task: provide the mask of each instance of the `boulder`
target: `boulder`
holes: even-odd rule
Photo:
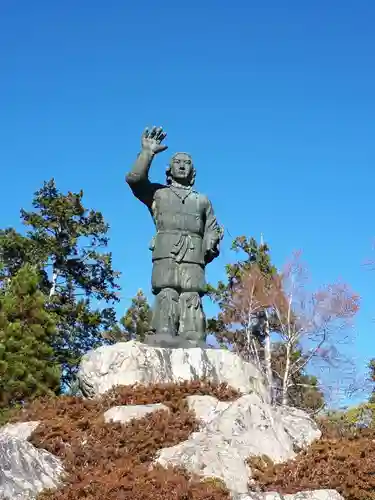
[[[185,467],[188,471],[207,477],[216,477],[224,481],[227,487],[236,495],[247,493],[251,471],[245,462],[250,455],[257,456],[266,455],[278,464],[294,457],[296,448],[306,448],[320,433],[315,429],[315,425],[304,412],[300,413],[291,410],[276,411],[256,394],[252,393],[244,395],[235,401],[228,403],[220,402],[212,396],[187,396],[189,408],[194,410],[201,424],[200,431],[192,434],[189,439],[175,446],[160,450],[156,462],[164,466],[172,465]],[[298,433],[287,432],[294,425],[296,429],[303,427],[305,431],[303,440]],[[289,417],[285,425],[282,416],[286,412]]]
[[[338,492],[334,490],[317,490],[300,492],[295,494],[288,494],[284,495],[284,500],[344,500],[342,496]]]
[[[114,422],[127,423],[133,419],[137,419],[142,418],[148,414],[158,411],[162,410],[169,411],[168,407],[162,404],[156,403],[157,404],[137,405],[115,406],[108,410],[104,414],[104,418],[105,422]]]
[[[218,416],[218,414],[229,407],[229,403],[220,401],[215,398],[215,397],[207,395],[191,395],[186,398],[188,403],[189,409],[195,412],[196,417],[201,423],[203,428],[206,425]]]
[[[5,432],[0,432],[0,498],[3,500],[30,500],[35,499],[38,493],[45,489],[58,487],[61,482],[64,471],[61,461],[56,457],[44,450],[36,448],[25,439],[15,437]]]
[[[22,440],[27,440],[38,426],[39,426],[40,422],[38,421],[30,421],[28,422],[22,422],[11,424],[6,424],[0,428],[0,436],[5,434],[9,436],[15,437]]]
[[[313,441],[321,437],[321,432],[319,429],[317,424],[310,418],[306,412],[295,408],[289,407],[275,406],[274,411],[283,423],[284,428],[294,443],[295,449],[297,451],[304,449]]]
[[[232,446],[231,442],[218,435],[204,432],[199,432],[193,433],[188,440],[175,446],[167,448],[163,448],[159,453],[156,462],[165,467],[171,466],[183,466],[190,472],[200,475],[206,478],[217,478],[223,481],[228,488],[233,494],[244,493],[248,492],[248,484],[250,473],[250,468],[246,465],[243,452],[241,456],[237,454],[238,450]]]
[[[78,374],[78,378],[81,391],[87,397],[93,397],[102,394],[117,385],[132,385],[136,383],[146,385],[160,383],[178,383],[184,381],[194,381],[204,378],[215,383],[225,383],[243,393],[255,392],[265,402],[269,401],[269,396],[263,381],[262,375],[254,365],[243,360],[229,350],[215,349],[191,348],[185,349],[181,348],[173,349],[154,347],[134,341],[117,343],[110,346],[103,346],[89,352],[82,358]]]

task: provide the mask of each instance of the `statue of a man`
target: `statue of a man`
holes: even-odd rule
[[[218,225],[210,202],[207,197],[193,190],[196,172],[190,154],[178,153],[173,156],[166,172],[166,185],[150,182],[148,173],[154,156],[168,148],[162,143],[166,136],[162,129],[154,127],[150,131],[146,128],[141,139],[142,148],[132,169],[126,176],[126,181],[136,197],[147,206],[153,218],[156,228],[156,233],[151,244],[153,266],[152,275],[152,292],[156,297],[153,311],[152,326],[153,334],[146,337],[146,343],[162,347],[192,347],[201,345],[204,337],[206,322],[201,300],[206,291],[205,266],[219,255],[219,244],[222,237],[222,230]]]

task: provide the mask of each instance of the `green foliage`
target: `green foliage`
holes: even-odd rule
[[[252,237],[248,238],[244,236],[238,236],[232,243],[231,249],[237,253],[242,252],[245,254],[245,259],[226,265],[226,272],[227,278],[226,282],[219,281],[217,286],[208,285],[208,295],[223,309],[230,298],[233,288],[241,279],[241,278],[252,266],[257,265],[260,271],[266,276],[273,276],[277,274],[277,269],[272,265],[269,253],[269,248],[267,244],[258,244],[256,240]]]
[[[356,435],[361,430],[366,429],[373,432],[375,429],[375,404],[373,403],[365,402],[355,406],[344,409],[332,410],[326,412],[317,418],[317,422],[323,432],[323,435],[334,438],[337,437],[346,437],[350,438]]]
[[[207,331],[214,334],[220,346],[234,346],[237,352],[244,352],[247,336],[244,330],[250,325],[238,325],[234,328],[228,324],[225,318],[233,297],[233,293],[236,287],[249,272],[256,267],[264,278],[265,282],[277,275],[277,268],[272,264],[268,245],[264,243],[260,244],[252,237],[238,236],[232,243],[231,249],[235,252],[244,254],[245,259],[226,265],[226,273],[227,277],[226,282],[220,281],[216,287],[209,285],[208,289],[208,293],[211,298],[219,307],[220,311],[216,318],[210,318],[207,322]],[[261,351],[264,338],[264,331],[265,319],[263,311],[261,311],[251,317],[252,323],[251,327],[253,340]],[[271,327],[275,326],[274,318],[268,316],[268,321]]]
[[[233,290],[240,281],[244,275],[256,266],[264,276],[271,277],[276,275],[277,271],[271,262],[269,252],[269,248],[267,244],[258,244],[256,240],[252,237],[238,236],[232,243],[231,249],[237,253],[244,253],[245,259],[226,265],[226,273],[227,277],[226,282],[219,281],[216,287],[208,285],[207,289],[209,297],[220,307],[220,312],[216,318],[209,318],[207,322],[207,331],[214,334],[220,346],[237,345],[240,352],[246,337],[242,329],[229,329],[224,319],[224,315],[232,298]],[[260,327],[260,323],[257,317],[254,317],[253,333],[259,344],[261,341],[262,333]]]
[[[12,407],[0,408],[0,427],[10,422],[10,421],[13,416],[21,407],[20,405],[15,405]]]
[[[116,290],[120,287],[115,283],[119,273],[112,269],[112,254],[104,251],[108,244],[108,226],[100,212],[86,209],[82,203],[83,192],[60,194],[53,179],[44,183],[42,188],[35,193],[33,201],[33,211],[21,210],[21,219],[27,230],[26,235],[20,235],[12,228],[0,232],[0,258],[2,265],[1,278],[11,278],[25,262],[33,263],[40,274],[40,290],[49,297],[48,310],[55,315],[56,331],[50,340],[55,358],[62,366],[62,383],[69,386],[74,380],[80,358],[87,350],[92,349],[103,343],[101,332],[115,324],[115,314],[112,303],[118,300]],[[93,306],[99,301],[104,301],[107,307],[99,309]]]
[[[2,290],[0,301],[0,408],[5,410],[12,406],[42,395],[57,393],[59,389],[60,377],[60,370],[54,359],[54,354],[50,344],[51,339],[55,333],[55,326],[52,314],[46,310],[46,298],[39,289],[39,275],[32,266],[25,264],[10,280]]]
[[[33,205],[35,211],[29,212],[21,209],[21,217],[25,225],[29,228],[27,235],[35,246],[39,249],[38,253],[41,263],[49,264],[52,269],[49,281],[50,287],[48,291],[55,293],[64,292],[69,285],[75,287],[89,297],[93,296],[100,300],[117,300],[115,289],[118,288],[115,282],[118,275],[112,268],[112,257],[110,253],[104,253],[100,251],[108,245],[107,233],[109,228],[100,212],[86,209],[82,204],[83,192],[63,194],[57,190],[54,179],[44,183],[42,188],[34,194]]]
[[[369,364],[370,380],[372,382],[373,386],[372,392],[370,396],[369,402],[371,403],[375,403],[375,358],[371,360]]]
[[[125,314],[121,319],[119,324],[104,333],[102,337],[113,342],[121,342],[132,340],[136,340],[142,342],[145,340],[145,336],[150,333],[151,327],[152,310],[142,290],[139,290],[136,295],[132,300],[131,304]]]
[[[352,425],[356,427],[362,427],[375,428],[375,403],[367,402],[369,403],[363,403],[355,407],[348,409],[345,413],[345,418],[349,425]]]
[[[121,320],[121,322],[126,332],[129,339],[135,339],[143,342],[145,338],[146,334],[150,332],[151,326],[152,311],[147,299],[141,290],[139,290],[133,299],[131,305]]]
[[[64,387],[69,389],[74,383],[80,360],[85,353],[102,345],[105,343],[102,336],[102,331],[112,326],[115,322],[115,313],[112,308],[108,308],[101,310],[91,308],[89,299],[82,299],[78,300],[71,296],[58,295],[54,297],[51,303],[51,308],[55,314],[57,331],[51,342],[54,352],[54,356],[56,360],[63,368],[62,377],[62,383]]]
[[[42,257],[38,253],[38,248],[31,239],[18,233],[12,228],[8,228],[4,230],[0,230],[0,260],[1,264],[0,273],[0,283],[1,283],[15,275],[22,266],[26,263],[38,265]]]

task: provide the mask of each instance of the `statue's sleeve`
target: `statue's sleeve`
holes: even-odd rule
[[[157,183],[153,183],[150,181],[148,173],[152,162],[152,156],[142,151],[138,156],[130,172],[126,176],[126,181],[136,198],[146,205],[150,210],[151,208],[155,193],[159,188],[164,186]]]
[[[222,230],[218,224],[214,212],[211,202],[206,198],[205,219],[204,250],[204,255],[205,263],[208,264],[217,257],[218,257],[220,252],[219,245],[222,238]]]

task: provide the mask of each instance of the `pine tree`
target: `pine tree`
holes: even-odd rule
[[[150,333],[152,312],[151,308],[142,290],[138,290],[136,296],[132,298],[131,304],[124,316],[120,319],[120,324],[103,334],[104,338],[113,342],[136,340],[142,342],[145,340],[145,336]]]
[[[48,275],[49,288],[48,292],[50,296],[65,292],[68,287],[72,287],[79,293],[101,300],[116,300],[116,279],[119,274],[112,269],[112,254],[101,251],[109,245],[107,234],[109,227],[100,212],[86,209],[82,204],[83,192],[75,193],[69,192],[65,195],[59,192],[53,179],[44,183],[42,188],[36,192],[33,201],[34,211],[28,212],[22,209],[21,214],[22,221],[29,229],[26,235],[38,249],[39,258],[51,271]]]
[[[30,264],[37,264],[41,261],[37,254],[37,248],[31,239],[18,233],[14,228],[9,228],[4,230],[0,230],[0,260],[1,264],[0,275],[0,283],[5,282],[17,273],[18,271],[26,262]]]
[[[208,285],[208,295],[222,308],[224,308],[226,301],[230,300],[233,288],[240,282],[243,275],[256,265],[263,275],[269,277],[274,276],[277,272],[276,268],[271,262],[268,245],[264,243],[258,244],[254,237],[248,238],[244,236],[239,236],[234,239],[232,243],[231,250],[238,254],[241,252],[245,254],[245,259],[226,265],[226,273],[227,277],[226,282],[220,281],[216,287]]]
[[[245,255],[245,259],[226,265],[227,283],[220,281],[216,287],[208,286],[208,295],[218,304],[220,311],[217,317],[209,319],[207,323],[208,332],[213,333],[221,346],[226,347],[231,346],[246,359],[251,359],[260,368],[264,369],[270,388],[272,383],[271,358],[271,341],[270,337],[271,327],[274,320],[268,313],[266,304],[256,298],[255,303],[251,300],[252,305],[250,309],[244,304],[249,302],[248,294],[255,284],[257,289],[266,289],[270,280],[277,275],[277,271],[271,260],[267,244],[258,244],[254,238],[248,238],[241,236],[232,241],[232,250],[237,253],[241,252]],[[265,296],[261,291],[260,295]]]
[[[55,332],[55,326],[52,314],[45,309],[46,298],[39,289],[39,274],[32,266],[25,264],[8,282],[1,290],[0,303],[0,408],[5,408],[29,400],[38,396],[53,394],[59,392],[60,376],[60,370],[54,359],[54,353],[50,344]]]
[[[223,314],[225,314],[232,299],[234,290],[241,282],[242,277],[255,267],[259,270],[262,275],[267,279],[276,275],[277,271],[275,266],[271,262],[268,245],[264,243],[260,244],[252,237],[238,236],[232,243],[231,249],[238,254],[241,252],[245,255],[245,259],[226,265],[226,273],[227,277],[226,282],[219,281],[216,287],[208,285],[207,289],[209,297],[220,307],[220,312],[217,317],[208,319],[207,326],[208,333],[213,333],[221,346],[233,345],[233,343],[241,344],[244,338],[243,329],[229,330],[223,319]],[[262,337],[262,328],[264,316],[260,310],[257,314],[252,317],[253,331],[258,343],[261,343]]]
[[[108,245],[108,225],[100,212],[85,208],[82,201],[84,192],[60,194],[53,179],[44,183],[42,188],[35,193],[33,201],[33,211],[21,210],[21,219],[27,230],[25,235],[20,235],[11,228],[0,232],[0,259],[4,265],[0,276],[7,281],[26,262],[34,263],[40,274],[40,290],[49,297],[48,304],[49,311],[55,313],[56,332],[51,341],[55,356],[62,366],[62,384],[67,387],[73,382],[80,358],[87,350],[92,349],[103,343],[101,332],[110,328],[115,324],[115,314],[113,303],[118,300],[116,280],[119,274],[113,270],[111,254],[104,251]],[[99,302],[105,302],[106,307],[100,309],[94,306]]]

